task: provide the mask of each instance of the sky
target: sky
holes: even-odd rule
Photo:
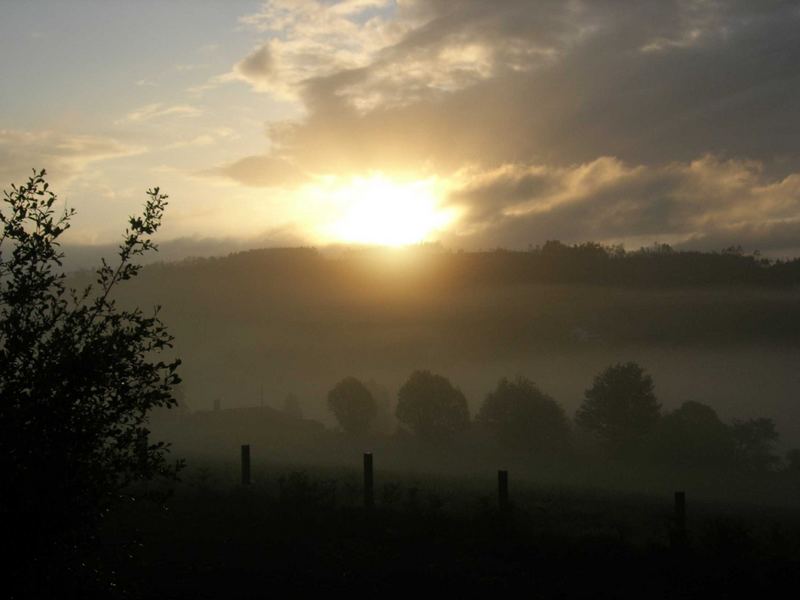
[[[525,248],[552,240],[622,244],[631,249],[660,242],[683,248],[718,250],[734,245],[779,257],[800,255],[800,2],[763,0],[310,0],[234,1],[0,0],[0,185],[23,182],[33,168],[45,168],[61,201],[78,211],[66,241],[74,246],[101,246],[119,239],[128,215],[140,211],[147,187],[160,186],[171,198],[160,239],[170,258],[268,246],[439,242],[452,249]]]

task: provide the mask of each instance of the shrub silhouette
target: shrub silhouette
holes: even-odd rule
[[[626,452],[639,443],[642,439],[657,423],[660,415],[660,406],[655,397],[653,380],[636,362],[612,365],[596,376],[592,387],[586,390],[584,399],[576,414],[576,423],[581,427],[593,433],[613,452]]]
[[[512,381],[504,378],[499,381],[495,390],[489,393],[481,407],[476,419],[493,433],[501,444],[515,450],[554,451],[563,449],[567,444],[569,432],[568,422],[563,409],[553,398],[543,392],[531,381],[523,377],[518,377]]]
[[[362,435],[366,434],[377,413],[377,407],[376,402],[371,393],[362,382],[354,377],[347,377],[335,385],[328,393],[328,406],[345,432],[352,435]]]
[[[180,360],[160,361],[157,355],[171,348],[172,338],[158,318],[158,307],[151,314],[119,308],[111,296],[119,284],[136,276],[141,268],[132,261],[155,247],[150,238],[159,228],[167,197],[157,189],[148,190],[143,215],[131,217],[114,266],[104,261],[96,273],[96,284],[79,291],[68,287],[61,266],[60,237],[69,226],[74,210],[56,214],[56,197],[50,190],[43,171],[35,173],[24,185],[11,187],[2,198],[0,252],[0,471],[4,477],[0,511],[8,528],[3,541],[18,544],[15,553],[20,557],[27,547],[34,557],[46,545],[74,548],[80,535],[89,535],[107,507],[134,483],[176,474],[179,465],[166,463],[166,444],[149,442],[148,415],[153,408],[176,406],[172,388],[180,381],[176,373]]]
[[[428,441],[446,439],[458,432],[465,430],[469,424],[469,415],[466,398],[462,392],[451,384],[449,380],[442,376],[425,370],[414,372],[399,390],[396,414],[399,421],[419,437]]]

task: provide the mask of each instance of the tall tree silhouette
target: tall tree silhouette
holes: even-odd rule
[[[623,452],[635,445],[654,427],[660,417],[660,406],[655,397],[653,380],[638,363],[630,362],[612,365],[596,376],[592,387],[586,390],[583,401],[576,414],[576,423],[581,427],[593,433],[614,452]]]
[[[377,413],[377,404],[371,393],[363,383],[354,377],[347,377],[335,385],[328,393],[328,405],[344,431],[352,435],[362,435],[366,434]]]
[[[460,390],[452,385],[450,381],[443,376],[426,371],[415,371],[399,390],[396,412],[397,419],[421,438],[429,440],[438,440],[445,439],[467,427],[469,423],[469,415],[466,398]]]
[[[490,429],[501,444],[516,450],[552,451],[563,449],[567,443],[569,432],[568,422],[563,409],[553,398],[543,392],[529,379],[518,376],[515,380],[501,379],[494,390],[488,394],[480,409],[476,419]]]
[[[175,474],[180,465],[167,463],[165,444],[148,440],[148,414],[153,408],[175,406],[172,387],[180,381],[176,371],[180,360],[159,360],[157,355],[171,348],[172,338],[158,318],[158,308],[148,315],[139,309],[122,310],[112,296],[117,285],[136,276],[141,267],[132,261],[156,247],[150,239],[160,225],[167,197],[156,188],[148,191],[143,215],[131,217],[114,265],[103,262],[96,272],[96,283],[79,291],[68,286],[61,268],[60,236],[68,229],[74,210],[56,211],[56,197],[50,190],[43,171],[35,173],[25,184],[4,192],[0,217],[2,232],[0,239],[0,470],[3,480],[0,508],[5,526],[4,542],[17,543],[16,553],[56,546],[65,535],[73,547],[77,534],[88,533],[106,509],[132,483]]]

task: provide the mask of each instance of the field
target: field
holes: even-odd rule
[[[514,588],[536,597],[724,597],[744,592],[763,593],[800,580],[800,509],[698,501],[688,495],[688,542],[677,539],[673,495],[655,495],[516,481],[511,473],[511,507],[505,512],[498,508],[496,475],[451,477],[376,470],[375,510],[364,510],[360,470],[356,468],[253,464],[252,485],[241,486],[236,463],[194,463],[169,499],[162,503],[127,503],[110,516],[99,539],[103,573],[114,571],[113,582],[126,596],[153,598],[256,598],[278,593],[298,594],[307,592],[472,594],[478,592],[510,593]]]

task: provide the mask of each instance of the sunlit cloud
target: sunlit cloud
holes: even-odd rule
[[[229,74],[216,78],[217,82],[240,80],[249,83],[255,90],[289,98],[296,98],[302,84],[310,79],[332,75],[337,72],[367,66],[381,50],[398,42],[414,23],[398,3],[384,0],[329,3],[316,0],[297,2],[274,0],[266,2],[258,13],[242,17],[241,21],[244,25],[265,35],[267,39],[236,64]]]
[[[97,161],[130,156],[145,151],[141,146],[130,145],[110,137],[91,135],[62,133],[50,130],[38,131],[5,130],[0,130],[0,178],[4,186],[12,182],[20,182],[29,176],[32,168],[46,168],[52,179],[57,182],[64,183]]]
[[[308,175],[289,162],[280,158],[268,156],[252,156],[243,158],[231,163],[207,170],[202,173],[207,176],[223,177],[247,186],[256,187],[268,187],[293,186],[308,180]]]
[[[467,170],[457,175],[462,186],[450,194],[447,204],[461,208],[463,216],[459,229],[445,236],[454,244],[483,247],[499,244],[503,246],[522,247],[552,239],[574,242],[589,240],[616,243],[643,239],[680,241],[721,240],[727,236],[727,245],[735,244],[735,232],[765,230],[760,224],[771,223],[771,228],[796,221],[800,210],[800,174],[777,179],[765,178],[762,165],[754,161],[721,160],[710,155],[688,163],[672,163],[658,166],[630,165],[612,157],[602,157],[589,163],[567,167],[551,167],[540,165],[507,165],[488,171]],[[758,236],[748,235],[751,242]]]
[[[227,127],[217,127],[195,136],[189,139],[183,139],[167,145],[164,149],[168,150],[181,148],[210,146],[218,143],[223,140],[235,139],[240,136],[234,129]]]
[[[185,104],[168,106],[161,103],[152,103],[130,112],[119,122],[140,122],[169,117],[176,117],[189,118],[198,117],[203,114],[203,110],[195,106]]]

